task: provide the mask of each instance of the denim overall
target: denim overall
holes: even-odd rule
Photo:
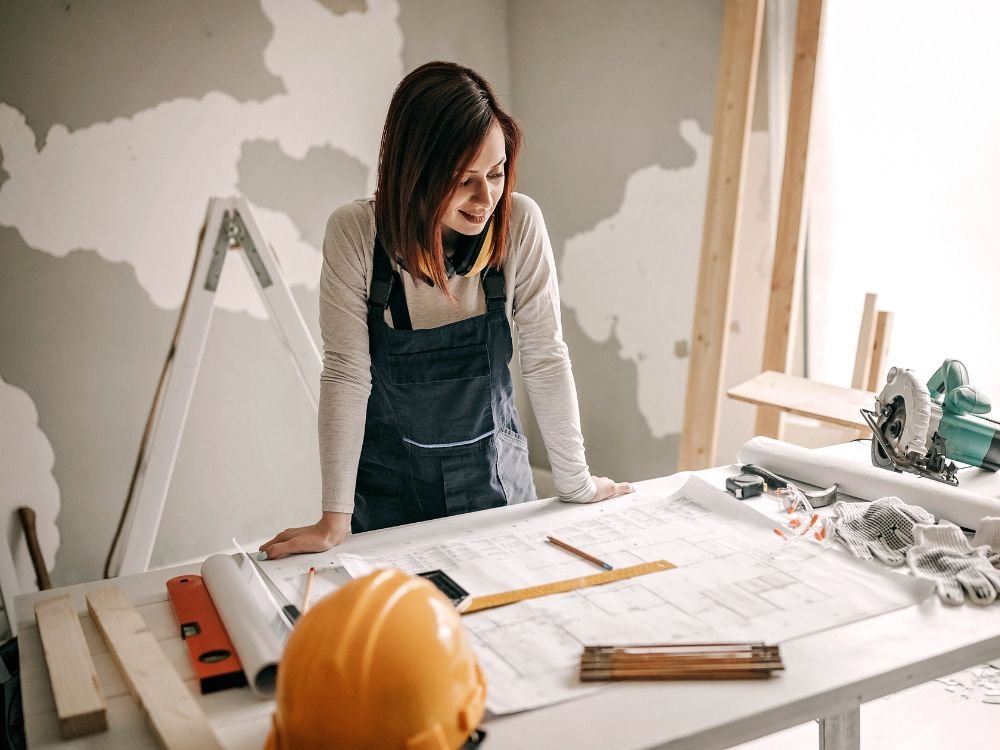
[[[380,241],[376,237],[368,313],[372,382],[356,487],[352,529],[355,533],[528,501],[536,498],[526,444],[515,408],[509,363],[512,355],[511,331],[505,312],[505,287],[502,273],[489,267],[480,274],[487,307],[486,314],[431,329],[412,330],[400,279]],[[387,306],[393,318],[392,328],[384,321]]]

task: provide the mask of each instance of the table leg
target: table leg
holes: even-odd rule
[[[845,712],[828,717],[819,719],[819,750],[860,750],[860,705]]]

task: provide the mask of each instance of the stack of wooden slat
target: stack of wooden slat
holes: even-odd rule
[[[581,658],[580,677],[582,681],[634,680],[739,679],[769,678],[775,671],[784,668],[777,645],[766,645],[762,643],[689,643],[685,644],[653,644],[622,646],[585,646]]]

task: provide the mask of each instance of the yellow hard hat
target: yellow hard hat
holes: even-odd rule
[[[452,603],[427,580],[395,570],[381,570],[349,583],[317,603],[299,619],[287,643],[278,670],[275,711],[265,750],[306,750],[317,749],[458,750],[474,735],[484,712],[486,683],[459,615]]]

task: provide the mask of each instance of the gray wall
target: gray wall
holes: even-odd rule
[[[537,199],[545,212],[561,274],[568,274],[564,320],[581,399],[592,470],[632,479],[666,474],[675,466],[677,435],[663,409],[675,407],[650,387],[650,356],[665,371],[663,392],[682,400],[690,320],[667,303],[687,300],[696,268],[723,4],[693,0],[606,2],[415,0],[275,0],[219,2],[72,3],[19,1],[0,5],[0,206],[0,418],[23,413],[34,441],[20,441],[20,427],[0,433],[0,454],[17,442],[38,446],[38,460],[16,481],[0,480],[3,521],[19,503],[48,507],[46,539],[57,585],[97,578],[123,503],[144,422],[173,329],[208,196],[239,192],[251,199],[265,235],[274,245],[307,321],[316,331],[318,267],[322,228],[329,209],[371,189],[379,131],[389,95],[401,74],[432,58],[458,59],[489,77],[525,126],[527,138],[519,188]],[[188,558],[311,520],[317,513],[319,484],[314,416],[239,264],[229,264],[153,557],[154,565]],[[766,268],[766,171],[759,153],[748,190],[749,277],[763,280]],[[667,187],[652,230],[606,226],[631,211],[625,197],[637,175],[648,174]],[[619,289],[634,284],[647,322],[636,326],[633,305],[621,296],[584,294],[591,270]],[[619,318],[620,329],[598,339],[581,324],[589,313]],[[601,264],[583,263],[601,230],[616,236]],[[649,264],[647,234],[660,228],[659,262]],[[545,466],[544,449],[533,435],[533,462]],[[647,331],[656,335],[638,347],[625,339]],[[37,425],[22,407],[25,393],[37,411]],[[737,298],[733,325],[739,330],[742,304]]]
[[[515,109],[528,134],[519,188],[535,197],[544,211],[560,272],[565,332],[573,360],[592,471],[632,480],[665,475],[675,470],[689,349],[721,37],[723,2],[699,0],[636,0],[612,4],[596,0],[512,0],[509,5],[511,75]],[[727,384],[733,384],[759,372],[760,293],[766,293],[770,270],[766,139],[758,132],[751,145],[741,239],[740,286],[735,296]],[[726,403],[719,452],[725,461],[751,432],[752,411]],[[766,87],[759,85],[754,123],[758,131],[766,121]],[[626,184],[639,173],[649,177],[635,183],[634,195],[626,197]],[[535,431],[531,447],[541,446]]]
[[[316,275],[324,221],[334,206],[367,193],[374,177],[372,153],[350,145],[369,132],[375,148],[391,89],[404,72],[432,58],[456,58],[483,70],[506,93],[509,89],[505,5],[487,2],[338,2],[158,2],[8,2],[0,8],[0,154],[0,300],[4,301],[0,325],[0,414],[7,420],[24,391],[35,404],[41,445],[47,439],[55,458],[19,482],[1,481],[0,507],[7,522],[18,504],[46,506],[59,528],[44,531],[57,585],[98,578],[126,493],[143,426],[180,305],[176,282],[187,277],[205,204],[218,183],[244,194],[268,216],[257,216],[283,263],[315,263]],[[236,288],[216,312],[153,556],[154,565],[194,557],[241,540],[263,537],[317,516],[319,484],[314,416],[272,327],[261,315],[250,288]],[[169,216],[174,207],[186,227],[174,246],[163,248],[146,232],[156,217],[133,220],[137,211]],[[292,289],[309,324],[318,335],[316,283],[292,273]],[[214,137],[203,172],[198,163],[178,175],[178,150]],[[129,162],[143,171],[141,200],[103,190],[100,183],[130,180]],[[111,131],[135,153],[104,175],[99,170],[117,156],[102,138]],[[92,243],[80,205],[92,191],[103,196],[90,223],[102,223]],[[266,226],[283,226],[283,219],[301,241],[292,257]],[[222,106],[233,116],[231,138],[205,128]],[[165,270],[157,272],[132,244],[155,248]],[[219,179],[207,162],[222,153],[228,182]],[[181,142],[169,142],[170,123],[187,129]],[[281,96],[290,100],[284,122],[266,108],[284,106]],[[230,262],[223,277],[244,278],[240,264]],[[322,108],[323,100],[335,101],[337,118]],[[45,148],[54,136],[65,153]],[[109,247],[117,242],[126,247],[117,258]],[[12,524],[7,537],[23,547]],[[53,229],[63,218],[68,228],[62,235]],[[53,479],[58,491],[40,489]]]

